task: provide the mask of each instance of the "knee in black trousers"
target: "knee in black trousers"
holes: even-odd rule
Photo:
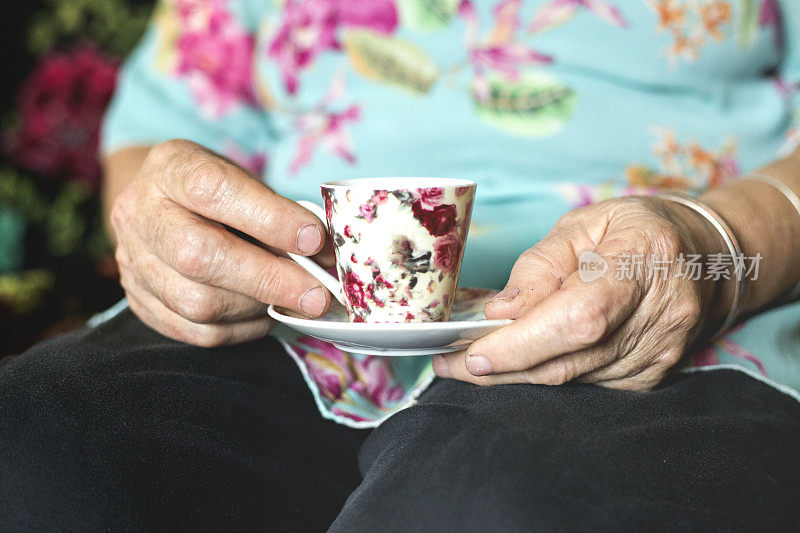
[[[322,419],[297,368],[274,338],[221,349],[203,349],[177,343],[156,334],[127,312],[96,329],[84,330],[54,340],[0,363],[0,531],[63,530],[205,530],[238,529],[324,530],[336,515],[359,479],[355,455],[366,434]]]
[[[582,385],[481,387],[439,379],[416,405],[392,417],[372,433],[341,427],[321,418],[298,369],[273,338],[211,351],[177,343],[157,335],[127,312],[96,329],[77,332],[0,363],[0,522],[2,530],[145,530],[164,529],[325,530],[357,485],[333,526],[334,531],[653,529],[797,529],[800,519],[800,403],[737,371],[716,371],[676,377],[654,392],[641,394]]]
[[[438,381],[419,404],[394,416],[373,432],[362,448],[360,458],[364,482],[357,488],[334,525],[333,531],[435,531],[442,527],[458,531],[762,529],[795,530],[800,526],[800,403],[738,371],[716,371],[676,377],[658,390],[645,394],[575,384],[558,387],[510,385],[483,388],[454,381]]]

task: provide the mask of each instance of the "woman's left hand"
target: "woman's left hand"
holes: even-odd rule
[[[701,264],[709,254],[725,252],[724,243],[715,229],[697,213],[679,204],[656,198],[632,197],[611,200],[571,211],[559,220],[551,232],[517,260],[505,290],[485,305],[485,314],[489,319],[511,318],[514,322],[474,342],[466,351],[434,357],[434,369],[438,375],[484,385],[510,383],[562,384],[575,379],[616,388],[647,390],[657,385],[707,327],[718,323],[729,293],[722,290],[734,281],[705,281],[705,268],[700,276],[679,274],[690,269],[680,261],[701,253]]]

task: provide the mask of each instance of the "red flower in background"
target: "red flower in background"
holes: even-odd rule
[[[94,189],[100,184],[101,170],[98,154],[100,128],[104,112],[115,89],[118,65],[116,61],[91,45],[82,45],[69,52],[55,52],[45,57],[36,69],[21,85],[17,100],[19,120],[6,139],[4,148],[8,156],[18,164],[47,177],[82,181]]]
[[[415,217],[429,232],[432,236],[442,236],[447,234],[455,227],[457,214],[455,205],[451,204],[438,205],[433,209],[426,209],[422,206],[422,202],[418,200],[412,204],[412,211]]]

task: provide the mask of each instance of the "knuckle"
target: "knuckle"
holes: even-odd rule
[[[121,269],[120,272],[119,283],[126,295],[126,296],[130,295],[133,286],[131,282],[130,274],[128,273],[126,269]]]
[[[672,349],[668,349],[659,353],[653,360],[651,364],[651,370],[656,373],[663,376],[671,368],[679,362],[683,355],[682,350]]]
[[[188,163],[187,174],[185,182],[185,193],[190,204],[199,208],[212,209],[224,204],[226,200],[230,195],[230,188],[225,167],[221,162],[212,156],[200,155],[193,158],[192,162]]]
[[[544,259],[543,255],[536,246],[528,249],[521,254],[517,260],[517,264],[521,263],[524,264],[540,263]]]
[[[129,296],[128,301],[128,305],[130,309],[136,317],[145,322],[146,315],[145,310],[135,298],[130,298]]]
[[[174,159],[176,155],[188,149],[192,146],[196,146],[192,142],[181,139],[171,139],[160,143],[152,147],[148,153],[147,157],[148,163],[153,163],[160,167],[167,165],[170,161]]]
[[[132,209],[135,196],[130,185],[121,192],[113,202],[109,216],[112,226],[115,230],[118,233],[127,226],[131,214],[136,212]]]
[[[147,157],[155,160],[167,160],[174,153],[178,143],[176,140],[167,140],[156,145],[151,148]]]
[[[280,265],[276,263],[267,265],[261,272],[258,277],[254,296],[258,300],[264,303],[272,303],[276,296],[282,293],[285,284],[284,279]]]
[[[197,333],[182,326],[169,324],[161,327],[166,331],[165,335],[180,342],[200,346],[196,339],[197,339]]]
[[[189,241],[178,246],[175,252],[175,263],[178,270],[182,273],[193,278],[198,278],[204,273],[207,261],[202,244],[195,241]]]
[[[211,348],[226,345],[231,341],[231,333],[227,328],[208,326],[202,326],[192,333],[190,342],[200,347]]]
[[[545,371],[542,375],[542,384],[549,385],[561,385],[570,381],[576,377],[577,370],[575,363],[568,358],[564,357],[559,357],[549,363]]]
[[[116,233],[119,233],[120,229],[124,226],[124,223],[126,216],[122,203],[123,201],[122,197],[123,193],[114,201],[109,216],[112,226]]]
[[[689,327],[693,327],[700,321],[702,313],[702,307],[697,298],[683,298],[677,305],[676,315],[677,315],[679,322]]]
[[[189,344],[195,344],[194,338],[195,338],[194,330],[187,326],[185,322],[179,320],[177,316],[163,316],[158,322],[158,330],[167,336],[177,341]]]
[[[115,250],[114,257],[117,264],[120,269],[126,269],[129,265],[129,257],[127,253],[122,246],[118,245]]]
[[[568,330],[566,333],[579,343],[585,346],[589,346],[594,344],[601,340],[605,335],[609,326],[608,319],[604,310],[604,305],[596,302],[590,299],[584,299],[573,304],[569,309],[567,324]]]
[[[514,267],[519,270],[523,264],[528,268],[532,267],[547,274],[563,283],[564,279],[564,273],[568,271],[565,264],[557,256],[543,252],[539,247],[535,246],[523,252]]]
[[[683,249],[682,239],[678,231],[670,223],[666,223],[657,224],[653,233],[650,239],[652,247],[656,253],[663,254],[670,258],[678,256]]]
[[[584,213],[587,209],[587,207],[581,207],[572,209],[563,214],[556,222],[555,227],[560,227],[569,225],[581,219],[582,219]]]
[[[190,321],[199,324],[207,324],[215,322],[220,318],[220,308],[217,302],[211,296],[208,291],[201,289],[189,290],[181,297],[180,309],[179,313],[185,318]]]
[[[208,231],[203,227],[199,225],[191,225],[184,230],[182,237],[182,241],[175,247],[174,254],[174,263],[177,270],[188,277],[195,279],[203,279],[207,277],[210,265],[214,258],[215,253],[212,245],[209,240]]]

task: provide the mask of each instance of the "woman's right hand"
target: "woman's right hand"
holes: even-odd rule
[[[326,233],[322,224],[313,214],[296,203],[275,193],[240,168],[196,144],[179,139],[160,144],[152,149],[133,181],[114,201],[110,217],[117,241],[116,257],[120,271],[120,279],[131,308],[143,322],[168,337],[206,347],[237,343],[262,337],[270,331],[271,322],[266,312],[268,304],[275,304],[314,317],[322,315],[328,308],[331,296],[321,283],[288,258],[277,255],[280,251],[312,256],[324,248]],[[254,244],[234,234],[226,226],[253,238]]]

